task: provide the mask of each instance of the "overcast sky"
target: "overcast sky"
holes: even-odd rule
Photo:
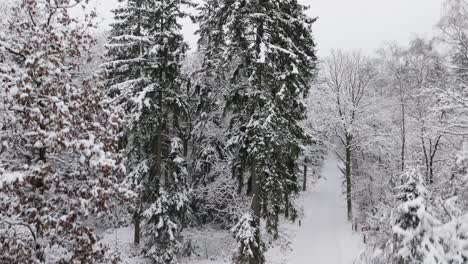
[[[304,4],[310,6],[309,15],[319,18],[313,29],[316,42],[318,46],[319,55],[326,55],[333,49],[353,50],[358,49],[366,53],[372,53],[385,42],[392,41],[405,45],[412,36],[431,37],[435,30],[434,26],[440,18],[442,5],[445,0],[298,0]],[[110,10],[115,8],[117,0],[94,0],[99,11],[105,19],[103,24],[108,24],[112,17]],[[184,24],[184,33],[191,46],[195,48],[196,38],[193,34],[196,27],[187,20]]]

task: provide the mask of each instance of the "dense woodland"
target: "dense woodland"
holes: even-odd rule
[[[468,3],[462,0],[447,0],[433,38],[413,37],[407,45],[385,44],[375,53],[364,51],[347,52],[336,50],[325,58],[318,58],[316,51],[321,42],[312,35],[316,18],[307,16],[307,8],[294,0],[204,0],[196,4],[189,0],[121,0],[109,32],[100,30],[96,13],[90,11],[85,0],[13,0],[2,2],[0,26],[0,263],[152,263],[163,264],[196,263],[185,260],[192,255],[208,255],[208,248],[190,237],[193,230],[224,234],[235,242],[227,249],[232,264],[260,264],[268,262],[264,256],[274,241],[284,241],[283,223],[300,223],[302,215],[298,197],[314,185],[325,157],[330,153],[339,157],[349,224],[365,239],[366,247],[355,263],[371,264],[460,264],[468,261]],[[131,226],[133,243],[118,251],[103,240],[106,230]],[[188,17],[199,26],[197,50],[190,50],[181,31],[181,19]],[[83,17],[76,17],[75,9],[82,9]]]

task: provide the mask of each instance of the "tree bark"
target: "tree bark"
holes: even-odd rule
[[[304,164],[304,169],[303,167],[304,172],[303,183],[303,191],[305,192],[307,189],[307,171],[308,169],[306,164]]]
[[[439,149],[440,143],[442,136],[443,135],[439,135],[437,138],[432,151],[429,158],[429,180],[430,184],[433,184],[434,182],[434,161],[436,154]]]
[[[261,254],[260,250],[261,240],[259,226],[260,228],[261,210],[261,199],[260,194],[261,190],[259,184],[259,178],[256,172],[256,163],[252,164],[250,169],[251,183],[252,201],[251,205],[251,209],[253,216],[254,222],[252,226],[258,230],[255,234],[255,240],[258,246],[253,248],[253,257],[249,259],[249,264],[261,264]]]
[[[46,163],[47,161],[46,155],[47,151],[48,150],[44,147],[40,148],[39,149],[39,156],[38,160],[43,162]]]
[[[138,245],[140,242],[140,238],[141,230],[140,226],[141,220],[141,216],[139,211],[136,211],[134,214],[134,244]]]
[[[154,156],[153,169],[151,175],[151,181],[154,187],[158,187],[156,185],[156,178],[161,176],[161,172],[162,146],[162,130],[161,125],[158,124],[158,126],[156,130],[156,134],[153,139],[153,147],[152,151]]]
[[[257,246],[252,248],[252,257],[249,258],[249,264],[263,264],[263,255],[261,251],[261,238],[260,234],[261,214],[261,188],[259,184],[261,179],[256,170],[257,165],[256,161],[252,161],[250,165],[251,188],[252,198],[251,208],[253,219],[252,227],[256,228],[255,229],[254,239]],[[257,36],[255,41],[257,53],[260,54],[261,50],[261,44],[263,40],[264,34],[264,28],[263,21],[259,21],[258,25],[256,29]],[[263,80],[263,66],[259,64],[257,66],[257,89],[262,86]],[[260,0],[261,4],[266,0]]]
[[[140,225],[141,221],[140,208],[137,208],[134,213],[133,217],[134,225],[134,244],[137,245],[140,243],[141,230]],[[138,9],[137,14],[137,28],[135,34],[135,35],[140,36],[141,36],[141,13],[140,9],[141,5],[141,1],[140,0],[137,4]],[[140,44],[139,49],[139,55],[141,56],[143,53],[143,48]],[[138,69],[138,73],[141,77],[142,73],[138,67]],[[144,192],[142,196],[140,199],[144,199],[146,195]],[[140,204],[137,206],[140,207]]]
[[[186,134],[183,139],[183,156],[186,158],[188,158],[188,154],[189,138],[189,133],[191,132],[187,131]],[[189,130],[188,128],[187,130]]]
[[[431,158],[429,164],[429,183],[432,184],[434,183],[434,179],[433,174],[434,176],[433,169],[433,158]]]
[[[346,188],[347,210],[347,214],[349,222],[350,221],[352,221],[352,215],[353,217],[352,208],[352,193],[351,195],[352,189],[352,172],[351,168],[352,164],[351,165],[352,155],[352,150],[351,146],[352,142],[352,135],[348,132],[346,132],[346,144],[345,148],[346,156],[345,166]]]
[[[405,107],[403,98],[401,98],[401,112],[402,124],[401,135],[402,139],[401,154],[401,171],[404,171],[405,167],[405,159],[406,141],[406,118]]]

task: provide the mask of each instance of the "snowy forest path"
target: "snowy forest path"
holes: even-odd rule
[[[321,178],[315,185],[309,194],[305,198],[303,207],[304,215],[301,226],[292,245],[293,250],[289,264],[352,264],[354,260],[358,255],[363,247],[360,236],[351,230],[351,223],[347,222],[345,200],[341,190],[341,173],[338,167],[339,163],[334,155],[328,155],[321,172]]]

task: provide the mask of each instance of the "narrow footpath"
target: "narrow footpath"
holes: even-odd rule
[[[293,251],[291,254],[289,264],[352,264],[354,260],[359,254],[363,246],[360,235],[351,230],[351,223],[347,222],[345,200],[341,190],[342,177],[338,167],[338,161],[334,156],[329,155],[322,169],[322,176],[304,202],[304,217],[302,224],[292,245]]]

